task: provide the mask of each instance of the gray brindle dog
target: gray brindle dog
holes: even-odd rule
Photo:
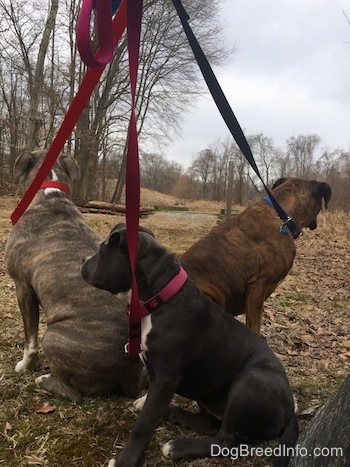
[[[211,457],[213,445],[218,449],[230,449],[243,443],[279,438],[282,447],[281,456],[275,457],[275,466],[287,466],[289,457],[284,455],[289,447],[294,446],[298,435],[298,424],[294,409],[294,403],[287,377],[281,364],[263,338],[238,321],[205,296],[188,277],[174,256],[158,244],[147,229],[140,229],[136,277],[140,299],[144,304],[145,313],[142,319],[142,358],[147,368],[150,380],[148,394],[130,437],[120,455],[109,462],[109,467],[121,466],[128,467],[139,466],[157,425],[168,409],[172,420],[196,430],[209,436],[201,439],[173,439],[163,446],[163,454],[175,460]],[[111,232],[107,240],[101,244],[98,253],[84,262],[82,272],[84,279],[95,287],[108,290],[114,295],[130,290],[131,276],[128,254],[125,225],[118,225]],[[202,412],[194,413],[178,407],[167,407],[175,393],[198,402]],[[169,295],[168,291],[173,285],[175,294]]]
[[[115,392],[134,398],[139,394],[141,365],[138,357],[130,357],[123,352],[128,333],[128,322],[123,305],[118,299],[107,292],[90,287],[83,279],[80,271],[83,258],[94,253],[102,240],[88,226],[64,189],[72,187],[72,180],[80,178],[80,171],[74,158],[61,154],[48,177],[46,184],[37,194],[29,207],[11,231],[5,249],[5,259],[8,272],[15,282],[17,297],[24,324],[25,342],[23,359],[15,366],[17,372],[36,369],[38,361],[38,334],[39,312],[40,305],[46,314],[47,329],[42,340],[42,347],[53,375],[43,375],[36,380],[44,389],[66,396],[73,400],[79,400],[81,394],[95,394]],[[22,177],[25,187],[29,186],[46,155],[45,151],[24,152],[15,162],[14,175]],[[62,189],[48,186],[50,181],[63,183]]]

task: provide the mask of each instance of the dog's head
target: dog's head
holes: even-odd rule
[[[25,189],[29,186],[35,177],[42,163],[46,156],[47,151],[37,150],[36,151],[24,152],[16,159],[14,166],[14,175],[20,178]],[[57,180],[72,188],[72,180],[80,178],[80,170],[76,161],[73,157],[65,155],[61,153],[57,159],[46,179],[47,180]]]
[[[294,178],[281,178],[274,183],[273,188],[273,193],[277,199],[302,229],[308,227],[311,231],[317,227],[317,216],[322,208],[323,200],[326,209],[331,198],[331,187],[326,183],[313,180],[305,180]]]
[[[101,245],[97,254],[85,260],[82,267],[82,275],[85,281],[94,286],[108,291],[114,294],[128,291],[131,287],[131,273],[125,224],[119,224],[113,228],[108,237]],[[167,252],[155,241],[153,233],[150,229],[140,227],[139,231],[136,276],[141,297],[142,290],[152,290],[154,280],[157,276],[159,272],[158,268],[160,263],[164,266],[163,260],[167,256]]]

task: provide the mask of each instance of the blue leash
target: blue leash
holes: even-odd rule
[[[188,40],[200,69],[218,109],[234,139],[249,163],[262,183],[268,195],[270,204],[272,205],[283,222],[282,230],[284,227],[288,233],[289,230],[295,239],[303,233],[291,217],[285,211],[276,200],[264,182],[257,166],[250,147],[246,139],[242,129],[226,98],[214,73],[188,22],[189,16],[183,6],[181,0],[171,0],[177,12]]]

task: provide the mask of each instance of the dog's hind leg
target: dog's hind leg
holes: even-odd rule
[[[217,429],[215,434],[210,437],[204,438],[187,438],[171,440],[162,447],[163,456],[171,458],[175,462],[185,459],[193,459],[210,457],[215,456],[219,456],[223,449],[229,449],[238,444],[237,434],[235,429],[232,429],[232,425],[230,422],[231,414],[225,410],[223,421],[215,419],[217,424],[216,427]],[[198,429],[200,424],[198,420],[195,420],[195,415],[202,415],[192,413],[190,418],[189,416],[179,412],[178,413],[184,422],[187,417],[186,422],[191,421],[185,425]],[[204,423],[205,426],[208,422],[208,418]],[[209,415],[208,413],[204,413],[204,415]]]
[[[212,436],[216,434],[220,428],[221,420],[220,420],[208,413],[203,411],[199,412],[191,412],[180,407],[176,406],[169,406],[167,412],[169,421],[175,424],[179,424],[193,430],[197,432],[208,436]]]
[[[51,393],[62,396],[68,398],[74,402],[81,402],[81,397],[79,393],[76,389],[71,387],[67,385],[57,378],[49,374],[45,374],[36,378],[35,383],[41,388]]]
[[[22,372],[28,370],[33,370],[36,368],[38,360],[38,335],[39,313],[39,305],[37,297],[32,287],[16,281],[16,293],[18,302],[22,316],[24,326],[25,340],[23,359],[16,364],[15,369],[16,372]]]

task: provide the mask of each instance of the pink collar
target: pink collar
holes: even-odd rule
[[[69,195],[72,193],[70,193],[70,189],[68,186],[61,182],[52,180],[48,180],[46,181],[45,181],[41,184],[40,189],[51,188],[58,189],[62,191],[63,191]]]
[[[148,315],[169,301],[173,297],[178,293],[185,283],[187,279],[187,273],[181,266],[178,273],[160,292],[144,302],[140,300],[141,308],[141,316],[142,318]]]

